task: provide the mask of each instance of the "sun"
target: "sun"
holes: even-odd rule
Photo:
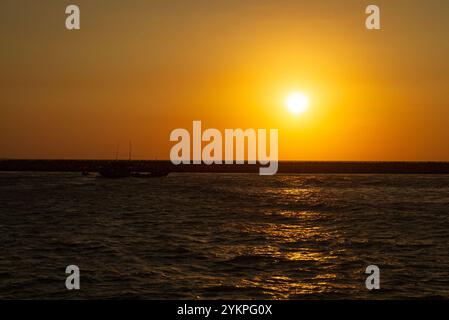
[[[308,109],[309,105],[309,100],[307,96],[302,93],[296,92],[289,94],[285,100],[286,106],[290,112],[297,115],[303,113]]]

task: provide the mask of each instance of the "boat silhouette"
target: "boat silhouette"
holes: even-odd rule
[[[128,177],[141,178],[149,178],[164,177],[168,175],[169,171],[157,170],[149,172],[136,172],[132,171],[132,166],[128,163],[117,162],[113,162],[106,166],[99,171],[100,176],[106,178],[124,178]]]
[[[131,176],[131,170],[130,163],[126,162],[125,163],[118,161],[114,161],[116,162],[112,162],[99,170],[99,174],[103,177],[108,178],[123,178]]]
[[[124,178],[128,177],[143,178],[147,178],[166,177],[169,173],[168,171],[160,170],[156,170],[149,172],[136,172],[132,170],[131,153],[131,142],[129,142],[129,157],[128,161],[119,161],[117,156],[118,152],[116,152],[116,160],[111,162],[107,165],[101,168],[99,171],[100,176],[106,178]]]

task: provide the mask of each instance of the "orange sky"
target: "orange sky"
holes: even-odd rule
[[[206,128],[279,128],[279,153],[282,160],[449,160],[449,2],[445,0],[418,1],[408,0],[371,1],[227,0],[96,1],[41,1],[7,0],[2,5],[0,16],[2,47],[0,54],[0,158],[112,158],[119,143],[121,156],[126,159],[128,139],[133,141],[133,159],[168,159],[171,146],[169,135],[174,128],[191,128],[192,120],[201,120]],[[285,96],[294,91],[304,92],[310,99],[309,111],[299,116],[289,114],[284,105]],[[365,7],[372,3],[380,5],[382,17],[382,31],[365,30]],[[81,9],[81,31],[65,30],[65,5],[77,3]]]

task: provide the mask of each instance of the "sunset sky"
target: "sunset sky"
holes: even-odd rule
[[[127,158],[128,140],[132,140],[134,159],[168,159],[171,146],[168,135],[175,128],[191,128],[193,120],[201,120],[205,128],[279,128],[279,155],[282,160],[449,160],[449,0],[304,1],[296,0],[213,0],[104,1],[96,0],[46,1],[2,0],[0,15],[1,52],[0,59],[0,158],[58,158],[99,159],[115,157],[116,144],[120,144],[120,157]],[[309,98],[309,110],[297,115],[289,112],[284,101],[291,92],[301,92]],[[81,8],[81,31],[65,30],[65,6],[76,3]],[[365,9],[370,3],[380,6],[382,31],[370,31],[365,28]]]

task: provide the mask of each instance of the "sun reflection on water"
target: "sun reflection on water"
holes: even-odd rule
[[[265,294],[274,299],[283,299],[312,295],[328,290],[332,287],[337,275],[327,268],[336,257],[330,250],[324,250],[322,245],[318,246],[317,243],[324,243],[334,236],[331,232],[319,225],[317,221],[323,218],[321,213],[309,211],[297,211],[289,210],[276,213],[268,213],[283,219],[288,219],[289,222],[247,225],[245,231],[249,234],[263,236],[266,245],[254,246],[251,252],[245,253],[254,256],[272,258],[273,263],[264,262],[264,271],[261,275],[255,276],[250,279],[242,279],[237,285],[245,288],[262,287]],[[287,194],[292,195],[298,194],[288,189]],[[283,264],[281,269],[278,264]]]

